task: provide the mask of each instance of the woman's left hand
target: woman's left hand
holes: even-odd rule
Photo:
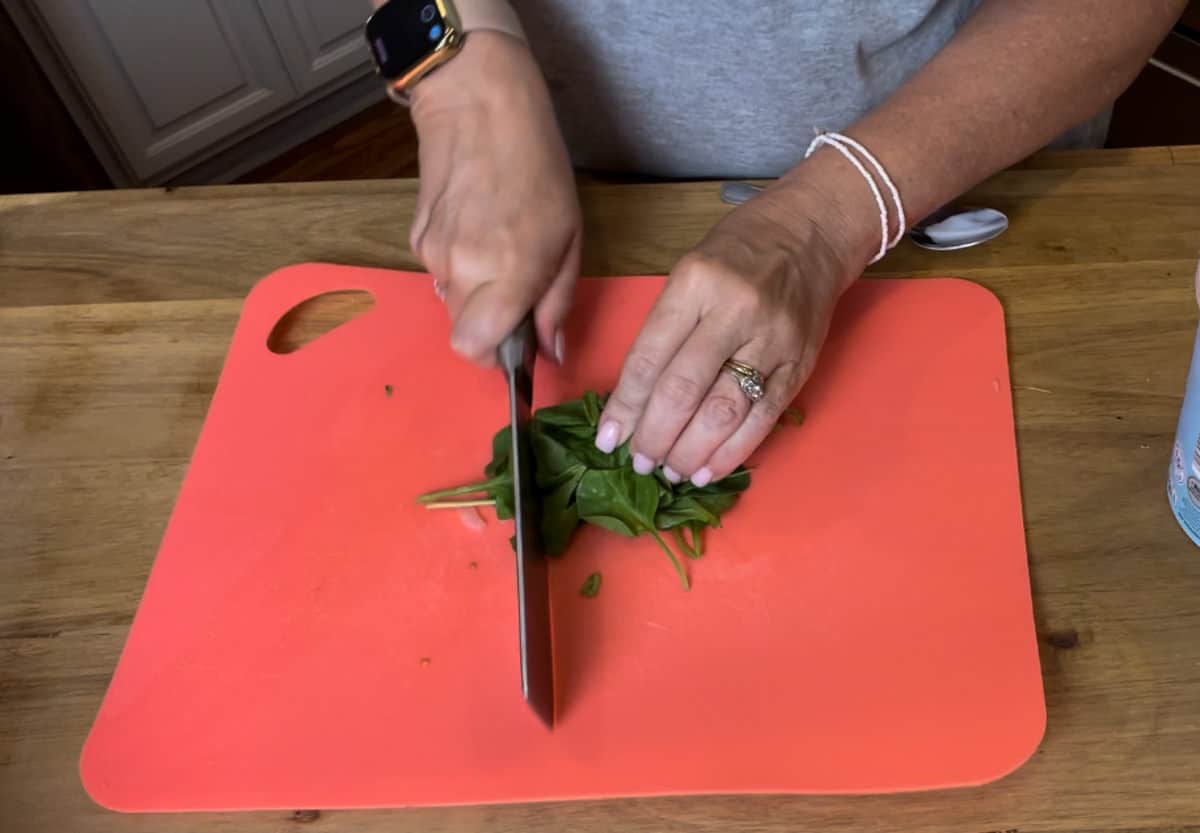
[[[620,377],[601,417],[596,445],[607,452],[630,437],[635,469],[645,475],[662,465],[665,476],[676,483],[689,478],[698,486],[723,478],[745,461],[770,432],[813,371],[838,298],[859,274],[866,261],[844,232],[848,218],[803,185],[785,180],[730,213],[690,252],[679,261],[626,358]],[[764,396],[754,404],[723,365],[730,358],[758,370],[766,381]]]

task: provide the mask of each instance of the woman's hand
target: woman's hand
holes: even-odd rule
[[[414,86],[411,109],[419,138],[420,188],[410,239],[413,250],[431,273],[453,321],[451,341],[454,350],[485,367],[494,363],[496,347],[530,309],[534,309],[540,347],[546,356],[561,363],[564,342],[559,328],[567,313],[580,266],[581,220],[573,174],[543,78],[527,46],[509,35],[483,30],[469,34],[462,52]]]
[[[849,219],[842,207],[796,177],[781,182],[729,214],[676,266],[627,357],[619,381],[602,414],[596,445],[607,452],[631,436],[635,470],[646,475],[659,465],[674,483],[689,478],[699,487],[724,477],[745,461],[770,432],[814,368],[838,298],[864,268],[871,245],[844,233]],[[757,369],[766,380],[765,395],[754,404],[722,365],[731,358]],[[855,223],[876,222],[860,202]],[[864,183],[850,179],[844,185],[866,190]]]

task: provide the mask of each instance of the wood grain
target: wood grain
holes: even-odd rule
[[[1047,151],[1033,155],[1014,167],[1020,169],[1075,169],[1089,167],[1115,167],[1157,165],[1168,165],[1174,162],[1171,147],[1133,147],[1129,148],[1110,149],[1105,153],[1099,154],[1092,150],[1065,150]]]
[[[415,266],[404,244],[414,182],[254,186],[0,198],[0,726],[0,831],[277,831],[299,829],[374,831],[887,831],[1087,831],[1200,832],[1200,554],[1173,522],[1163,483],[1198,317],[1191,283],[1200,249],[1200,165],[1172,164],[1193,152],[1174,149],[1111,166],[1101,157],[1025,167],[985,182],[969,199],[1010,211],[1013,230],[990,247],[944,256],[903,247],[872,271],[877,274],[958,275],[978,281],[999,294],[1007,313],[1028,543],[1049,715],[1047,739],[1029,764],[997,784],[973,790],[883,797],[690,798],[412,811],[271,813],[154,817],[122,817],[94,807],[79,785],[76,760],[119,653],[215,383],[244,294],[257,278],[286,263],[317,259],[393,267]],[[714,184],[584,187],[588,274],[662,273],[724,212]]]
[[[1170,149],[1172,154],[1174,164],[1200,164],[1200,146],[1184,146]]]

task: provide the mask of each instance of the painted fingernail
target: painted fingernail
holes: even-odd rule
[[[609,420],[601,426],[596,439],[596,447],[601,451],[605,453],[612,453],[616,448],[620,432],[620,426],[614,421]]]
[[[640,453],[636,453],[633,458],[633,465],[635,472],[641,475],[648,475],[653,472],[655,465],[651,459]]]
[[[663,473],[667,480],[673,484],[677,484],[682,483],[683,477],[670,467],[664,464],[663,469]]]
[[[713,478],[713,473],[708,467],[704,467],[695,473],[691,479],[692,484],[698,488],[702,488],[709,484]]]
[[[565,339],[561,330],[557,330],[555,334],[553,347],[554,357],[557,364],[562,365],[565,359]]]

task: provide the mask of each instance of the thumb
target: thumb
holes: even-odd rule
[[[515,328],[534,302],[532,286],[525,287],[516,282],[489,281],[474,288],[462,302],[452,327],[451,346],[456,352],[478,365],[490,367],[496,364],[496,350],[505,337]]]

